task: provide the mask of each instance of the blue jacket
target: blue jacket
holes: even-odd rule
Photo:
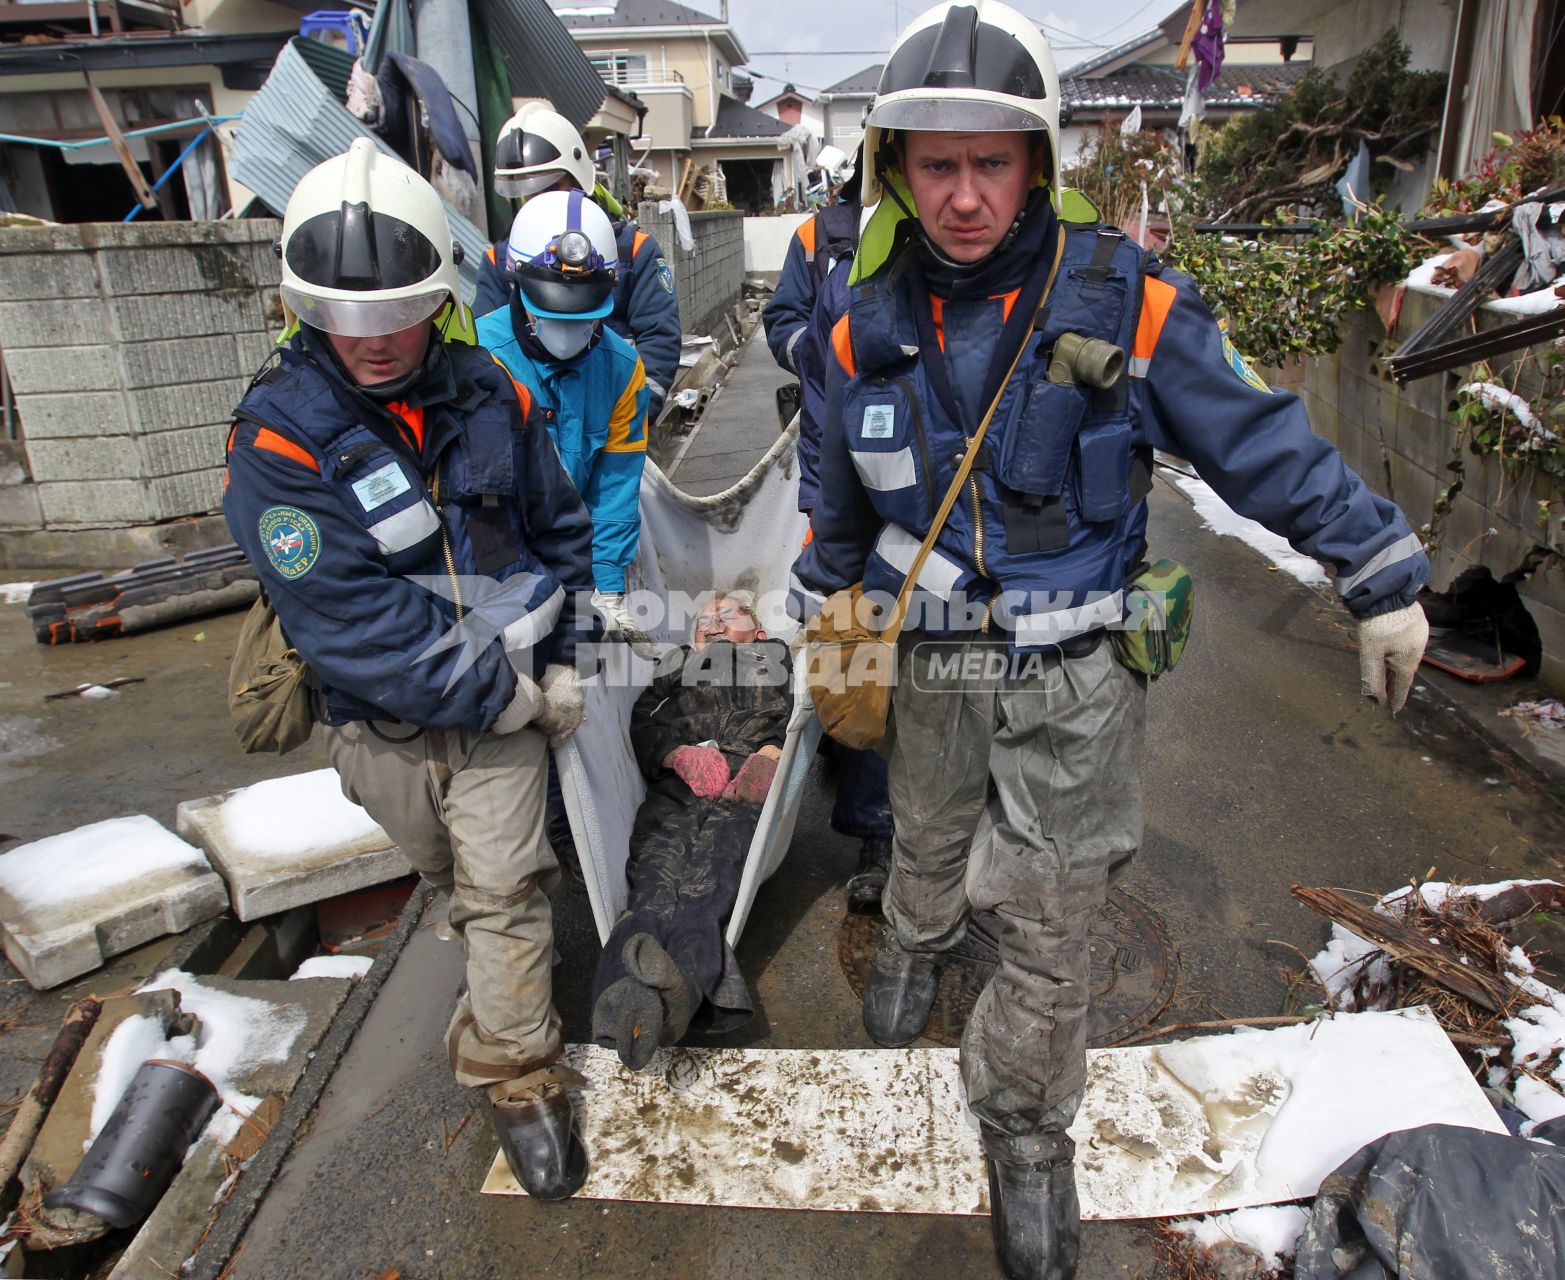
[[[1024,358],[1009,379],[970,478],[918,579],[909,624],[941,635],[1000,630],[1019,648],[1057,644],[1119,622],[1127,578],[1144,556],[1152,448],[1185,456],[1230,505],[1336,569],[1338,591],[1353,613],[1364,618],[1410,604],[1430,573],[1422,546],[1395,505],[1372,492],[1329,444],[1313,435],[1298,399],[1266,387],[1226,339],[1188,279],[1162,266],[1113,227],[1069,226],[1062,265],[1039,327],[1035,301],[1053,254],[1054,217],[1046,209],[1024,220],[1025,231],[1008,253],[1023,266],[1026,283],[1006,294],[979,288],[932,295],[913,248],[854,288],[848,314],[833,329],[814,537],[795,564],[799,608],[862,579],[866,590],[896,595],[992,393],[1024,336]],[[1128,352],[1127,375],[1111,393],[1051,382],[1046,373],[1056,339],[1066,332],[1105,339]]]
[[[277,365],[254,382],[236,411],[229,447],[224,510],[232,536],[250,559],[287,635],[321,684],[329,723],[382,718],[430,728],[487,729],[515,694],[516,671],[505,649],[531,644],[531,673],[536,679],[547,662],[572,662],[582,631],[576,619],[589,619],[591,530],[586,511],[561,467],[539,415],[483,350],[454,344],[438,350],[424,376],[404,402],[387,407],[368,399],[342,374],[320,338],[306,331],[292,338]]]
[[[848,281],[854,259],[849,255],[833,265],[817,296],[805,334],[797,349],[797,359],[801,390],[799,414],[800,422],[797,450],[799,465],[799,511],[812,512],[818,500],[822,423],[825,410],[825,383],[828,359],[832,352],[831,335],[837,323],[847,312],[850,299]]]
[[[517,303],[479,319],[478,339],[515,380],[526,387],[555,444],[566,471],[584,501],[592,521],[592,576],[599,592],[625,592],[625,572],[636,553],[640,530],[639,489],[646,458],[648,391],[642,362],[632,344],[603,327],[587,350],[567,362],[555,359],[533,339]]]
[[[853,255],[860,209],[856,203],[827,206],[799,225],[790,241],[772,298],[762,310],[762,321],[770,349],[778,366],[803,377],[798,355],[818,294],[836,263]]]
[[[608,327],[633,344],[643,361],[650,395],[649,416],[655,423],[668,392],[678,375],[682,336],[677,294],[672,272],[657,240],[639,229],[631,219],[616,222],[619,268],[613,312],[606,322]],[[506,306],[511,296],[511,282],[504,270],[507,242],[503,240],[491,246],[479,268],[476,294],[472,309],[479,317]]]

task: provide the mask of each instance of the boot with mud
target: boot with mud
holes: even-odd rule
[[[490,1085],[486,1091],[496,1136],[514,1177],[527,1194],[540,1201],[567,1199],[581,1187],[588,1173],[588,1156],[576,1129],[572,1105],[564,1084],[585,1081],[571,1070],[557,1063],[516,1080]]]
[[[999,1135],[986,1129],[984,1139],[989,1180],[994,1246],[999,1267],[1007,1280],[1069,1280],[1076,1275],[1080,1233],[1080,1214],[1074,1175],[1074,1142],[1060,1130],[1026,1137]]]
[[[882,897],[889,874],[892,847],[890,838],[882,836],[868,837],[862,842],[856,867],[846,886],[848,910],[856,914],[874,914],[880,912]]]
[[[904,1047],[922,1034],[929,1020],[935,999],[942,957],[938,954],[907,952],[888,930],[871,964],[866,981],[863,1004],[863,1026],[877,1044],[889,1048]]]

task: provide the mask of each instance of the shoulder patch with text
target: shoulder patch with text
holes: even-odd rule
[[[296,507],[274,506],[264,511],[259,518],[259,530],[268,560],[285,579],[295,580],[307,574],[319,557],[321,546],[320,530],[314,520]]]
[[[1233,372],[1243,381],[1258,390],[1271,394],[1272,390],[1254,370],[1247,360],[1233,345],[1227,334],[1222,333],[1222,348],[1224,356]]]
[[[656,270],[658,279],[666,291],[672,295],[675,291],[675,285],[671,269],[665,257],[658,257],[656,261]]]

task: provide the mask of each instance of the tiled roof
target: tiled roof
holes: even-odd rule
[[[723,20],[671,0],[617,0],[617,5],[611,0],[550,0],[551,6],[563,25],[572,30],[600,28],[680,26],[719,26]]]
[[[1101,53],[1072,66],[1061,73],[1061,79],[1088,76],[1092,72],[1146,46],[1164,44],[1165,38],[1160,28],[1153,28]]]
[[[823,93],[838,95],[857,94],[873,95],[877,89],[884,64],[874,64],[855,73],[826,88]]]
[[[707,129],[694,131],[698,135],[709,139],[728,138],[732,139],[779,136],[788,132],[793,127],[770,115],[749,106],[726,94],[719,98],[716,121]]]
[[[1090,78],[1075,76],[1062,80],[1062,98],[1077,109],[1151,107],[1176,108],[1184,102],[1186,75],[1166,66],[1130,65],[1102,77]],[[1259,65],[1225,65],[1204,99],[1208,106],[1227,107],[1258,106],[1268,104],[1297,84],[1311,65],[1306,62]]]

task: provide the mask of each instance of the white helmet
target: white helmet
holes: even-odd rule
[[[590,194],[597,182],[592,158],[578,132],[567,119],[544,102],[533,101],[524,104],[502,127],[496,141],[494,190],[500,195],[524,200],[555,187],[562,175],[568,175],[578,188]]]
[[[1052,190],[1058,191],[1060,99],[1059,76],[1049,47],[1036,23],[998,0],[950,0],[925,11],[901,34],[886,61],[866,124],[863,204],[874,204],[881,195],[881,166],[886,163],[888,134],[895,130],[962,132],[1044,132],[1048,146],[1045,174]]]
[[[441,199],[431,184],[400,160],[380,152],[369,138],[358,138],[345,153],[318,164],[301,179],[288,202],[276,250],[282,264],[281,298],[304,324],[344,337],[370,337],[396,332],[433,318],[448,302],[461,309],[460,247],[455,244]]]
[[[525,202],[514,218],[507,247],[506,266],[521,293],[523,307],[534,316],[548,319],[585,320],[608,316],[613,308],[618,256],[615,232],[607,213],[581,191],[546,192]]]

